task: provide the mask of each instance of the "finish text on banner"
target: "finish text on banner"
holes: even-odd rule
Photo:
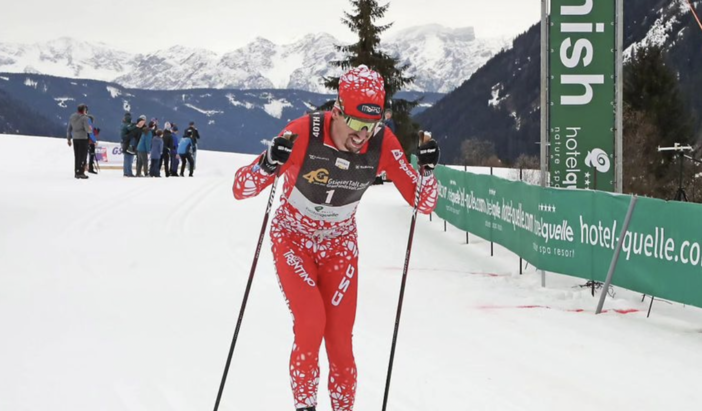
[[[608,191],[614,190],[614,133],[615,113],[614,109],[615,87],[614,79],[615,71],[615,0],[551,0],[550,49],[550,183],[552,187],[575,188],[587,188]]]

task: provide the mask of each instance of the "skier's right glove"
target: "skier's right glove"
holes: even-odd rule
[[[420,145],[417,151],[418,162],[419,166],[425,169],[433,170],[436,166],[439,160],[440,154],[440,150],[436,141],[437,140],[429,140],[429,141]]]
[[[277,167],[285,163],[289,159],[293,146],[293,141],[291,141],[290,137],[285,135],[276,137],[272,140],[271,144],[266,152],[266,154],[262,156],[261,162],[259,163],[264,172],[271,174],[275,173]]]

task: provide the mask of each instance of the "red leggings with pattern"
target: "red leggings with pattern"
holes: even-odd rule
[[[311,237],[282,227],[278,219],[273,219],[270,235],[273,243],[273,254],[280,284],[293,318],[294,343],[290,359],[291,382],[296,409],[316,406],[320,372],[318,360],[320,346],[324,338],[329,364],[329,376],[328,385],[333,411],[353,411],[356,387],[356,368],[352,347],[352,331],[355,319],[357,296],[357,265],[358,257],[356,229],[333,238],[323,236]]]

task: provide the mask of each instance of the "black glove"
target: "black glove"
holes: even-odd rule
[[[284,164],[289,159],[293,146],[293,142],[289,139],[283,136],[279,136],[274,138],[266,153],[262,158],[260,165],[263,170],[269,174],[273,174],[276,170],[277,166]]]
[[[417,151],[418,162],[419,166],[429,170],[433,170],[437,164],[439,160],[440,156],[440,150],[436,141],[437,140],[431,140],[421,145],[420,145]]]

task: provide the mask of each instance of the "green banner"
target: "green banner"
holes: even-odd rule
[[[550,110],[549,114],[550,122],[550,183],[553,187],[594,189],[613,192],[614,186],[615,62],[615,0],[551,0],[550,27]]]
[[[514,182],[487,175],[477,175],[440,166],[434,171],[439,183],[439,198],[436,214],[458,228],[502,245],[540,269],[592,280],[604,281],[618,241],[631,197],[592,190],[570,190],[535,186],[520,182]],[[699,234],[702,230],[702,205],[640,198],[624,241],[613,284],[635,291],[696,306],[702,308],[702,248]]]

